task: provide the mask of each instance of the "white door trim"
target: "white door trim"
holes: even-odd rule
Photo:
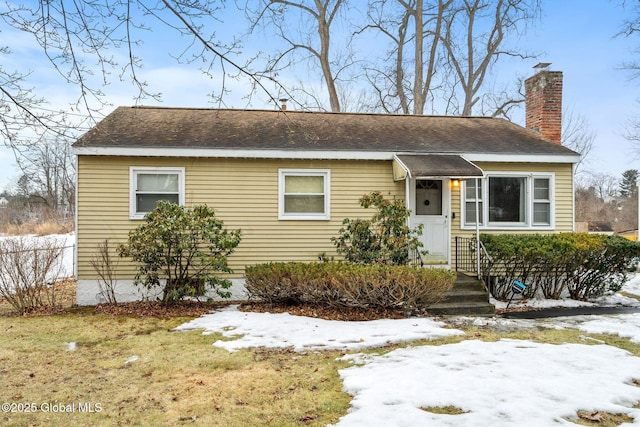
[[[451,262],[451,180],[448,178],[411,178],[406,180],[406,184],[408,197],[408,207],[411,212],[409,223],[410,227],[414,228],[420,224],[423,224],[424,228],[421,240],[424,245],[423,249],[432,253],[422,256],[425,265],[429,265],[450,268]],[[417,215],[416,202],[416,182],[423,180],[439,181],[441,184],[441,206],[442,210],[440,215]]]

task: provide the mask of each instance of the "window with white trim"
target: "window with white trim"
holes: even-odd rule
[[[533,225],[550,225],[551,221],[551,197],[550,178],[533,178]]]
[[[498,176],[488,176],[488,219],[489,223],[524,225],[526,224],[526,177]]]
[[[477,193],[475,188],[476,180],[472,179],[464,182],[464,186],[461,196],[461,204],[463,215],[463,228],[475,227],[476,215],[476,193],[479,215],[479,227],[487,229],[514,228],[526,229],[531,228],[549,229],[553,227],[553,174],[532,174],[526,175],[514,173],[487,173],[484,179],[479,179]]]
[[[465,225],[474,225],[476,220],[476,197],[477,199],[479,224],[484,224],[483,215],[483,203],[482,196],[483,180],[471,180],[465,181],[464,201]],[[478,185],[477,192],[476,189],[476,181]]]
[[[160,200],[166,200],[180,205],[184,204],[184,179],[185,169],[173,167],[130,167],[130,219],[143,219],[145,215],[154,209]]]
[[[330,196],[329,192],[330,186],[330,171],[317,169],[279,169],[279,220],[326,220],[330,219]]]

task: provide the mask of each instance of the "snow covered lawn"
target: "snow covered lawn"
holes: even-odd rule
[[[632,407],[640,398],[640,389],[632,380],[640,380],[640,359],[627,351],[608,345],[565,344],[557,345],[506,339],[494,342],[469,339],[456,344],[410,346],[379,355],[358,353],[343,357],[354,365],[340,371],[345,391],[353,396],[350,411],[335,425],[340,427],[363,426],[543,426],[576,425],[566,420],[583,410],[627,414],[634,419],[633,425],[640,425],[640,410]],[[392,320],[388,319],[366,322],[341,322],[279,314],[239,312],[236,307],[230,307],[179,326],[177,330],[204,330],[205,334],[220,333],[226,338],[212,344],[231,351],[252,347],[290,347],[298,351],[337,349],[349,351],[423,339],[433,339],[464,334],[461,330],[446,327],[445,323],[426,318]],[[478,318],[471,321],[479,326],[521,328],[573,328],[589,333],[618,334],[640,344],[640,313],[614,316],[587,316],[534,320],[517,320],[494,318]],[[451,406],[462,410],[458,415],[432,413],[426,409]],[[629,283],[634,291],[624,287],[627,292],[639,294],[640,281],[637,276]],[[599,305],[620,304],[619,296],[593,303]]]
[[[353,396],[350,413],[341,419],[337,426],[471,426],[536,426],[575,425],[563,419],[575,417],[578,410],[594,410],[629,414],[640,423],[640,410],[631,408],[640,398],[640,388],[631,383],[632,378],[640,378],[640,360],[627,352],[611,346],[601,345],[590,346],[577,344],[552,345],[516,340],[503,340],[496,342],[469,340],[456,344],[402,348],[381,356],[349,355],[344,358],[363,364],[340,371],[345,390]],[[430,407],[445,407],[449,404],[465,412],[457,415],[437,414],[420,409]]]

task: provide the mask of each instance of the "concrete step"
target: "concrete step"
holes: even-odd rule
[[[457,273],[456,280],[454,284],[454,288],[463,288],[470,287],[479,289],[486,290],[486,289],[482,281],[475,276],[469,276],[465,274],[461,273]]]
[[[452,303],[439,303],[427,307],[427,312],[432,315],[463,315],[486,316],[493,316],[495,313],[495,307],[489,303],[465,303],[456,302]]]
[[[458,272],[457,275],[456,282],[459,283],[470,282],[477,283],[479,279],[475,275],[471,275],[463,273]]]
[[[472,290],[457,290],[447,294],[441,302],[451,303],[458,302],[482,302],[487,303],[489,302],[489,298],[488,294],[484,291]]]
[[[439,303],[427,307],[427,312],[431,314],[440,315],[472,315],[489,316],[495,314],[495,307],[489,303],[489,294],[481,281],[474,277],[458,273],[456,281],[453,287]]]
[[[481,283],[476,283],[466,282],[464,283],[455,283],[453,288],[452,288],[450,292],[460,292],[464,291],[473,292],[486,292],[485,288],[484,287]]]

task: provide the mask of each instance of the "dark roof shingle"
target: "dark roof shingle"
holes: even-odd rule
[[[459,117],[346,113],[334,113],[252,110],[143,107],[119,107],[78,140],[74,147],[183,148],[330,151],[361,151],[423,153],[465,153],[553,155],[577,155],[572,150],[547,140],[537,133],[502,119],[481,117]]]

